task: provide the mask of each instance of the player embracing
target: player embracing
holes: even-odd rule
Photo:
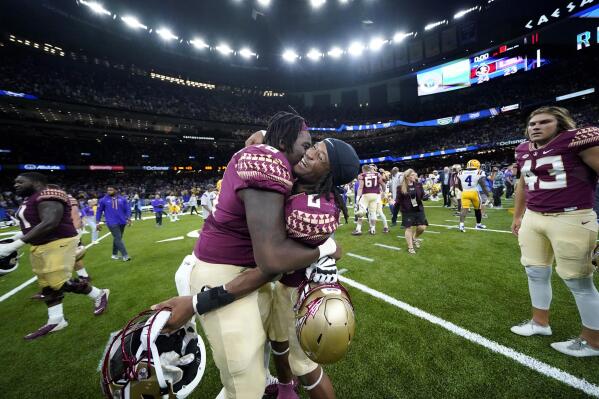
[[[598,231],[597,216],[593,210],[593,199],[599,172],[599,127],[578,128],[567,110],[560,107],[550,106],[540,108],[532,112],[528,118],[525,133],[528,140],[516,147],[516,160],[520,176],[516,194],[512,232],[517,235],[521,251],[521,262],[527,274],[532,306],[532,319],[511,328],[512,332],[524,336],[553,334],[549,322],[549,310],[552,298],[551,276],[554,257],[556,261],[556,270],[574,296],[583,326],[579,337],[567,341],[551,343],[552,347],[562,353],[576,357],[599,356],[599,294],[593,282],[592,254]]]

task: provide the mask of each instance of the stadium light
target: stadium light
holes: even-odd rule
[[[242,48],[239,52],[239,56],[240,55],[244,58],[248,59],[252,57],[256,57],[257,54],[251,51],[249,48],[245,47],[246,48]]]
[[[458,19],[463,17],[471,12],[480,10],[480,6],[476,6],[465,10],[463,10],[459,12],[454,15],[454,19]]]
[[[172,33],[169,29],[165,28],[161,28],[155,31],[162,39],[169,41],[174,39],[175,40],[179,39],[178,38],[177,36]]]
[[[333,47],[332,49],[328,51],[327,55],[335,59],[339,58],[343,53],[343,51],[341,48],[337,47]]]
[[[318,49],[313,48],[307,53],[306,57],[313,61],[319,61],[320,59],[323,55]]]
[[[147,31],[147,26],[142,24],[136,17],[132,16],[123,16],[125,17],[121,17],[121,20],[128,26],[134,29],[142,28]]]
[[[227,56],[232,53],[233,53],[233,51],[230,46],[225,43],[220,43],[215,49],[222,54],[226,56]]]
[[[364,49],[364,46],[359,42],[352,42],[349,47],[348,49],[348,53],[353,56],[357,56],[361,55]]]
[[[339,3],[342,4],[347,4],[348,2],[348,0],[339,0]]]
[[[441,25],[447,24],[448,22],[447,20],[444,20],[440,21],[428,24],[424,27],[425,31],[431,30]]]
[[[98,14],[111,15],[111,12],[105,9],[102,4],[96,2],[83,0],[80,0],[80,3],[86,6],[92,10],[94,12]]]
[[[326,3],[326,0],[310,0],[311,6],[316,9],[321,7],[322,6]]]
[[[257,2],[260,6],[264,7],[268,7],[270,5],[271,1],[272,0],[257,0]]]
[[[197,49],[201,49],[200,50],[207,48],[209,48],[209,46],[203,39],[199,38],[195,38],[189,42]]]
[[[375,51],[376,51],[380,50],[383,46],[385,44],[389,41],[380,37],[376,37],[372,39],[371,40],[369,44],[369,49]]]
[[[412,36],[414,36],[414,32],[407,33],[401,32],[397,32],[393,37],[393,42],[398,43],[402,42],[405,38]]]
[[[297,53],[296,53],[292,50],[288,49],[282,54],[282,58],[287,62],[290,63],[294,63],[299,57]]]

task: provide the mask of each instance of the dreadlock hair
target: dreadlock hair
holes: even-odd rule
[[[330,199],[330,195],[332,194],[336,205],[343,215],[345,220],[346,224],[348,223],[348,211],[346,206],[343,200],[342,194],[339,188],[333,184],[333,177],[332,172],[329,172],[318,181],[313,187],[308,194],[315,194],[317,198],[324,197],[328,202]]]
[[[285,153],[291,151],[300,131],[305,124],[305,119],[299,115],[300,114],[281,111],[275,114],[269,121],[267,131],[264,139],[264,143],[280,150],[283,145]]]

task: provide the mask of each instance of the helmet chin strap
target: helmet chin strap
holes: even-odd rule
[[[311,385],[307,386],[303,385],[303,388],[308,391],[312,390],[318,386],[322,380],[324,373],[322,366],[318,366],[320,367],[320,373],[319,377],[315,383]]]

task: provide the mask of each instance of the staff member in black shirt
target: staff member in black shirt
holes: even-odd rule
[[[425,230],[428,225],[424,210],[423,201],[427,199],[423,187],[418,181],[418,175],[413,169],[409,169],[404,172],[404,177],[402,182],[397,189],[396,202],[395,206],[400,208],[402,216],[402,225],[405,229],[405,237],[408,248],[408,253],[412,254],[416,253],[415,248],[420,248],[421,243],[420,236]]]

